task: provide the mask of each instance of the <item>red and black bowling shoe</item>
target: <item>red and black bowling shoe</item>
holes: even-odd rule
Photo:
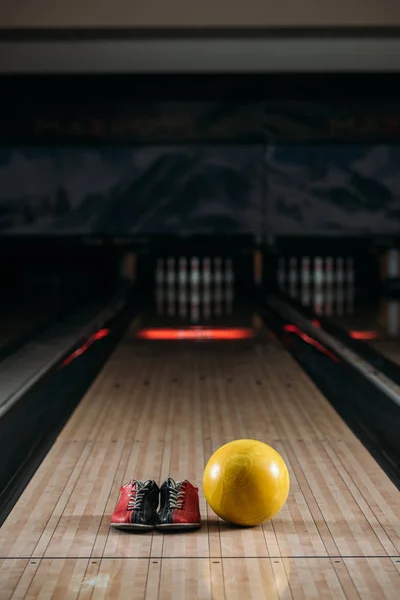
[[[115,528],[124,529],[145,531],[154,529],[156,518],[156,513],[159,502],[159,495],[160,491],[158,485],[152,480],[140,481],[133,479],[128,483],[124,484],[120,489],[120,494],[117,505],[112,515],[110,525]]]
[[[168,478],[162,485],[160,489],[161,498],[160,503],[160,508],[157,514],[156,528],[160,530],[196,529],[201,526],[201,518],[199,506],[199,497],[198,488],[186,480],[175,482],[172,478]]]

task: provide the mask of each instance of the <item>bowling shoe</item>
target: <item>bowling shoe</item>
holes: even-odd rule
[[[186,480],[175,482],[172,478],[168,478],[162,485],[160,489],[160,508],[157,514],[156,524],[156,528],[160,530],[196,529],[201,526],[201,518],[199,504],[199,489]]]
[[[156,514],[159,502],[159,495],[160,491],[158,485],[152,480],[140,481],[133,479],[128,483],[124,484],[120,489],[120,493],[118,501],[112,516],[110,525],[115,528],[144,531],[154,529]]]

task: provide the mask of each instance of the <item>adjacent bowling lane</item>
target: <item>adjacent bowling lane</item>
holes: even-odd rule
[[[335,315],[333,318],[334,322],[345,329],[352,338],[363,341],[372,347],[393,362],[400,364],[400,300],[393,298],[381,297],[367,302],[361,297],[356,301],[353,314]]]
[[[332,322],[342,328],[354,339],[363,341],[394,362],[400,363],[400,301],[394,298],[380,297],[372,287],[360,287],[355,277],[354,259],[350,256],[346,258],[340,257],[335,258],[325,257],[278,259],[278,283],[281,290],[294,300],[313,312],[317,316],[329,318]]]

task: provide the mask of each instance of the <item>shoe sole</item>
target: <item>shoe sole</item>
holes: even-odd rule
[[[110,523],[110,526],[116,529],[128,530],[133,531],[131,530],[142,531],[147,531],[154,530],[154,525],[136,524],[131,524],[121,523],[123,524],[115,523]]]
[[[197,529],[201,527],[201,523],[186,523],[178,524],[172,523],[174,524],[163,524],[157,525],[154,527],[158,530],[180,530]]]

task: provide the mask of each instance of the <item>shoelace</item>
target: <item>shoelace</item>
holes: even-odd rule
[[[144,485],[139,483],[137,480],[133,480],[129,482],[132,487],[132,490],[130,496],[127,507],[127,510],[140,510],[141,506],[144,499],[146,489]]]
[[[171,486],[170,490],[169,501],[169,505],[170,509],[182,509],[184,505],[185,496],[186,488],[186,482],[177,482],[175,486]]]

